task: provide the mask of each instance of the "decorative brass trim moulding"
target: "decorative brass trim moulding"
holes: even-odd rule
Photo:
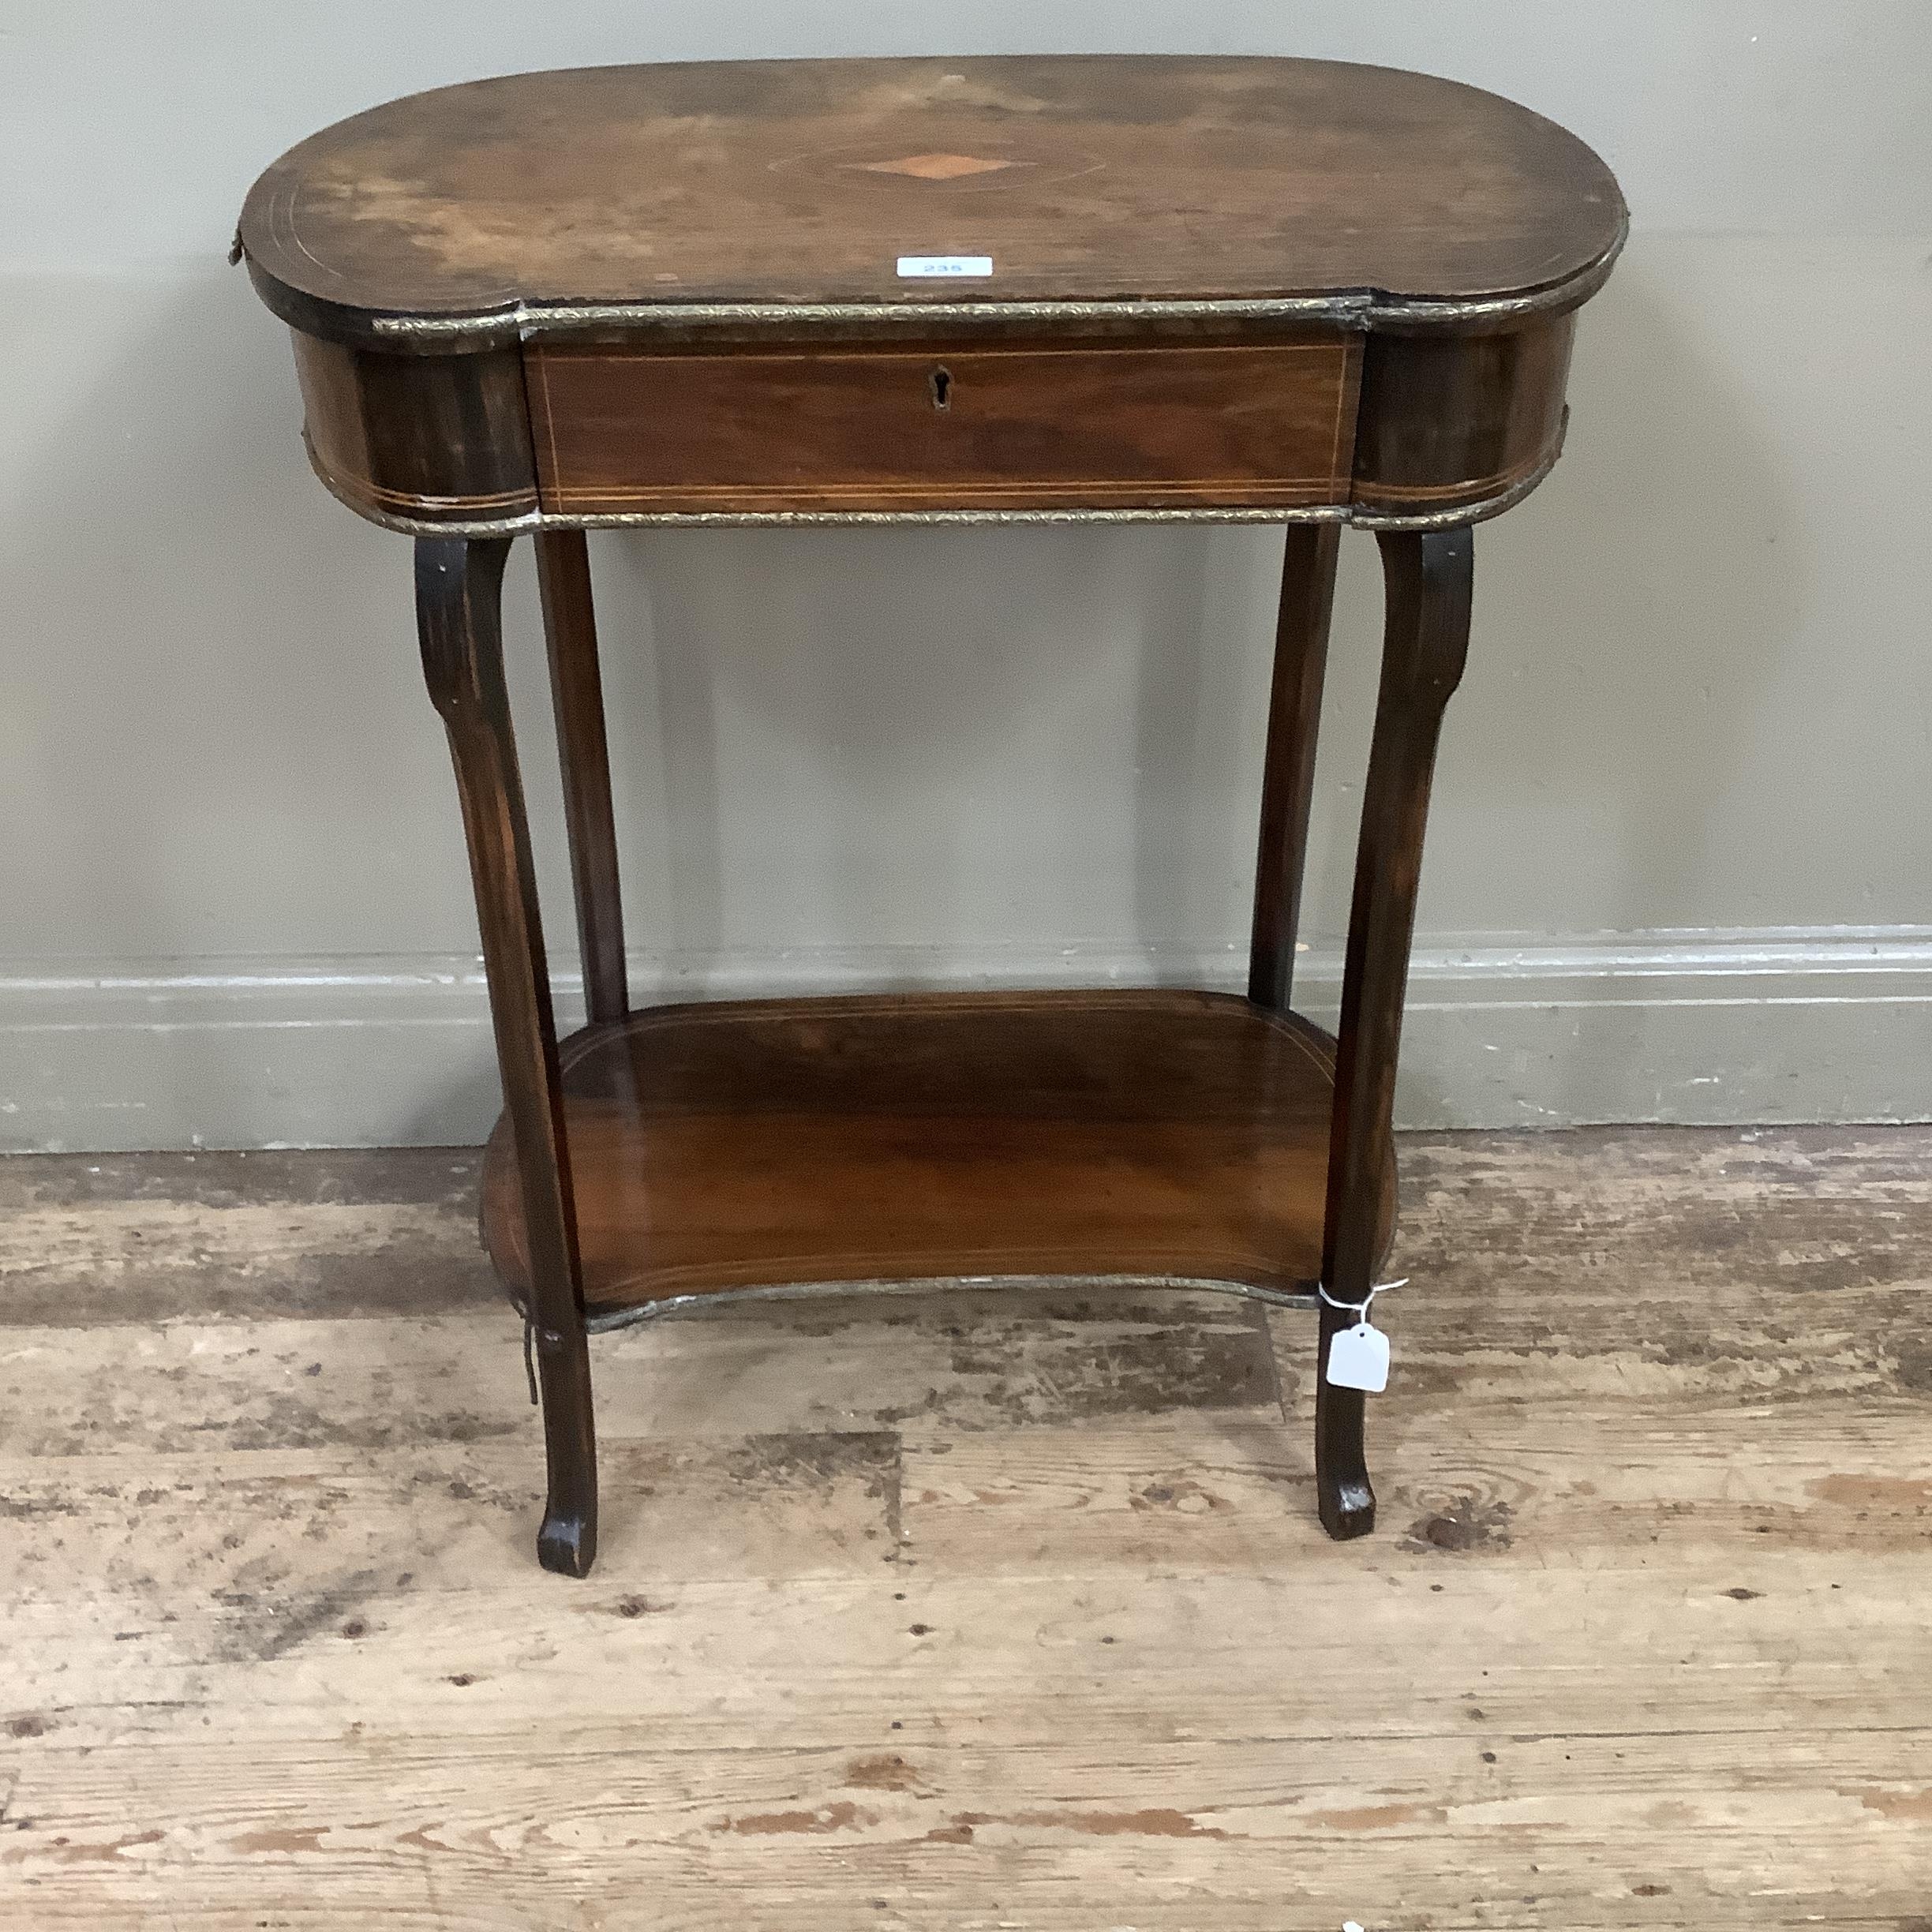
[[[380,511],[350,496],[311,457],[316,475],[337,499],[365,519],[407,536],[466,538],[515,536],[548,530],[731,528],[1002,526],[1335,523],[1365,530],[1428,531],[1477,523],[1500,515],[1529,495],[1548,475],[1560,455],[1560,445],[1541,465],[1503,492],[1477,502],[1419,513],[1384,512],[1356,504],[1252,507],[1118,508],[644,512],[564,515],[534,511],[509,518],[430,520]]]
[[[1627,215],[1612,243],[1595,261],[1561,282],[1517,295],[1450,300],[1390,297],[1376,292],[1240,298],[1133,298],[1099,301],[990,300],[800,303],[644,301],[515,305],[492,312],[373,316],[369,324],[376,337],[402,343],[460,339],[473,347],[487,341],[532,340],[609,328],[675,330],[730,325],[810,329],[852,324],[919,326],[942,324],[1238,321],[1301,322],[1368,331],[1417,331],[1501,322],[1580,305],[1603,285],[1628,238]]]
[[[1156,1275],[1106,1274],[1078,1275],[1006,1274],[847,1282],[836,1281],[745,1286],[663,1297],[627,1308],[586,1315],[585,1328],[595,1335],[724,1305],[852,1295],[876,1297],[964,1290],[1007,1290],[1047,1285],[1057,1290],[1166,1290],[1219,1293],[1279,1307],[1312,1309],[1318,1305],[1315,1285],[1286,1291],[1213,1278]],[[513,1295],[511,1305],[523,1310]]]

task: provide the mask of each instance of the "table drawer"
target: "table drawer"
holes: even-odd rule
[[[937,345],[861,350],[646,352],[609,346],[531,345],[526,354],[542,507],[560,515],[1294,506],[1347,501],[1360,366],[1357,339],[1332,335],[1267,343],[999,347]]]

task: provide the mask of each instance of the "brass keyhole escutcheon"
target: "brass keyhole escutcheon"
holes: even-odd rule
[[[942,411],[949,409],[953,379],[949,371],[942,365],[934,369],[929,380],[929,385],[934,407]]]

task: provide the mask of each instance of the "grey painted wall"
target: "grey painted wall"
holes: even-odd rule
[[[847,0],[652,9],[590,0],[532,14],[510,0],[0,4],[0,302],[10,322],[0,410],[0,1144],[78,1147],[475,1138],[496,1104],[452,789],[414,657],[406,542],[357,522],[308,476],[285,338],[222,256],[242,193],[260,166],[311,128],[404,90],[516,67],[659,57],[1039,50],[1285,51],[1407,63],[1496,88],[1569,123],[1612,161],[1635,211],[1633,244],[1581,335],[1570,455],[1537,498],[1479,537],[1477,640],[1447,728],[1428,854],[1402,1110],[1410,1121],[1859,1118],[1932,1114],[1932,11],[1916,0],[1625,0],[1614,9],[1512,0],[1061,2],[953,9]],[[1182,530],[609,535],[596,542],[639,989],[709,992],[923,980],[1235,979],[1245,927],[1277,534]],[[1346,543],[1312,861],[1309,1004],[1331,1009],[1379,621],[1372,544]],[[527,557],[514,564],[509,604],[556,952],[568,968],[562,855]]]

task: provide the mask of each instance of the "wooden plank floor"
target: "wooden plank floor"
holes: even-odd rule
[[[1434,1136],[1406,1142],[1395,1383],[1372,1412],[1383,1528],[1366,1544],[1329,1545],[1313,1522],[1309,1318],[1211,1296],[1051,1294],[765,1305],[604,1339],[593,1346],[605,1441],[605,1553],[586,1583],[540,1573],[532,1552],[541,1457],[513,1321],[477,1256],[469,1153],[51,1158],[0,1166],[0,1926],[29,1929],[459,1928],[1305,1932],[1630,1928],[1932,1927],[1932,1129]]]

